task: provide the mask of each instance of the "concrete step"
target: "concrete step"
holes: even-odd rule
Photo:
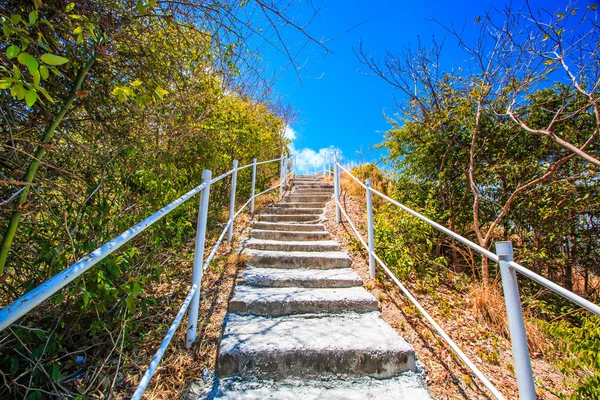
[[[330,238],[330,234],[325,231],[279,231],[265,230],[253,229],[251,232],[251,238],[256,239],[275,240],[282,241],[286,240],[299,241],[312,241],[327,240]]]
[[[295,251],[291,252],[281,251],[257,250],[247,249],[243,251],[249,256],[249,264],[254,266],[261,267],[292,268],[334,269],[335,268],[349,268],[351,264],[351,259],[346,253],[338,251],[326,252],[307,252]]]
[[[294,208],[280,207],[276,206],[275,207],[271,207],[266,211],[270,214],[277,215],[319,215],[324,212],[324,208]]]
[[[327,202],[287,202],[283,201],[283,202],[278,203],[275,205],[276,207],[293,208],[319,208],[323,209],[325,207],[326,203]]]
[[[309,195],[307,194],[314,195],[330,195],[334,193],[334,191],[332,190],[327,189],[323,189],[305,188],[307,189],[300,188],[296,188],[289,194],[304,194]]]
[[[331,195],[323,195],[319,194],[315,195],[311,194],[298,194],[292,193],[287,195],[284,200],[288,202],[327,202],[331,199]]]
[[[285,315],[319,313],[335,313],[350,312],[361,313],[377,311],[378,303],[374,296],[360,286],[343,288],[310,288],[288,287],[262,287],[239,285],[235,290],[233,298],[229,302],[229,312],[276,317]]]
[[[319,215],[296,215],[298,214],[290,215],[283,215],[265,214],[259,215],[260,221],[269,222],[306,222],[315,223],[319,222]]]
[[[292,287],[331,288],[361,286],[363,282],[356,272],[349,268],[321,270],[309,269],[288,269],[264,268],[249,266],[244,269],[237,284],[242,284],[263,287]]]
[[[334,186],[330,184],[320,182],[318,183],[297,183],[293,184],[293,187],[297,189],[298,188],[303,188],[303,189],[307,188],[322,189],[326,189],[333,190]]]
[[[230,400],[262,400],[266,399],[289,400],[389,400],[431,400],[422,377],[417,373],[407,372],[399,376],[385,379],[379,379],[368,377],[349,379],[329,379],[325,380],[289,379],[275,381],[254,379],[250,380],[244,380],[237,378],[227,378],[220,381],[215,399]]]
[[[245,243],[245,248],[259,250],[293,251],[309,251],[313,252],[334,251],[340,251],[340,246],[336,241],[330,240],[307,241],[277,240],[260,239],[252,238]]]
[[[370,376],[378,378],[386,378],[398,375],[403,372],[416,370],[414,350],[388,325],[382,320],[378,311],[364,314],[350,313],[335,315],[296,315],[276,318],[229,313],[226,317],[226,321],[218,357],[217,374],[222,377],[238,374],[243,377],[272,378],[298,377],[305,378],[320,378],[337,374],[344,374],[350,376]]]
[[[253,221],[251,228],[261,230],[286,231],[324,231],[325,229],[324,224],[314,224],[292,223],[276,223],[257,221]]]

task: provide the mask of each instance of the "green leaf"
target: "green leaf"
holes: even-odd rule
[[[39,68],[39,69],[42,79],[47,80],[49,76],[49,72],[48,68],[44,65],[41,65]]]
[[[137,3],[137,10],[140,15],[142,15],[146,13],[146,8],[142,0],[138,0]]]
[[[33,74],[33,78],[34,86],[38,87],[41,79],[41,76],[39,71],[37,71]]]
[[[20,15],[16,14],[12,16],[11,17],[11,23],[14,25],[18,24],[21,21],[22,17]]]
[[[49,65],[61,65],[66,63],[70,61],[66,58],[52,54],[47,53],[47,54],[42,55],[40,59],[45,63]]]
[[[131,315],[132,314],[135,312],[135,311],[137,303],[137,299],[133,296],[131,295],[127,297],[126,302],[127,309]]]
[[[52,369],[51,376],[54,381],[57,382],[59,381],[61,376],[60,371],[60,369],[57,363],[54,363],[52,367]]]
[[[11,375],[13,375],[18,371],[19,367],[19,361],[17,357],[13,356],[12,358],[11,356],[11,362],[10,371]]]
[[[28,107],[32,107],[35,103],[38,98],[37,91],[36,93],[35,89],[31,89],[26,92],[25,99],[26,104]]]
[[[47,100],[51,103],[54,103],[54,101],[53,99],[43,87],[39,87],[38,90],[38,91],[42,93]]]
[[[38,13],[37,11],[33,11],[31,12],[30,12],[28,17],[29,19],[29,24],[32,25],[37,21]]]
[[[161,97],[168,93],[168,91],[160,87],[158,87],[155,89],[155,93]]]
[[[19,46],[13,45],[12,45],[8,47],[6,51],[6,55],[8,59],[11,59],[15,57],[19,54],[21,50]]]
[[[141,287],[139,284],[140,283],[134,282],[132,286],[132,294],[134,295],[138,295],[140,292],[142,288]]]
[[[12,95],[20,100],[22,100],[24,99],[26,94],[26,90],[21,84],[17,84],[11,88],[11,95]]]
[[[18,56],[18,61],[22,64],[26,65],[29,71],[33,76],[38,69],[39,64],[36,58],[32,56],[25,52],[21,52]]]
[[[7,89],[11,87],[12,83],[11,81],[5,80],[0,80],[0,89]]]
[[[2,25],[3,29],[3,32],[6,37],[10,37],[12,35],[13,31],[11,27],[7,24],[6,23]]]
[[[65,11],[66,13],[70,13],[74,8],[76,3],[72,2],[70,3],[65,7]]]

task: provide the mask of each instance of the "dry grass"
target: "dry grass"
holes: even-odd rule
[[[476,316],[477,322],[496,334],[506,339],[510,339],[510,335],[504,299],[498,280],[491,284],[486,284],[482,282],[473,282],[469,285],[468,296],[468,303],[471,308],[472,313]],[[545,353],[550,345],[550,342],[542,330],[529,318],[525,311],[525,328],[529,347],[531,352],[538,353]]]

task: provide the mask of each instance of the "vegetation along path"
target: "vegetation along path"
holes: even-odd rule
[[[344,399],[430,399],[429,395],[417,372],[415,351],[381,317],[376,299],[362,287],[362,280],[350,267],[351,259],[330,236],[321,222],[325,204],[331,199],[332,185],[311,177],[292,178],[293,189],[281,202],[272,207],[253,224],[250,238],[244,245],[250,263],[241,275],[230,303],[219,351],[217,373],[221,380],[214,397],[226,399],[263,399],[269,397],[281,399],[313,398]]]

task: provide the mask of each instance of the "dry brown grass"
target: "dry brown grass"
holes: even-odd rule
[[[499,282],[498,281],[488,284],[481,282],[474,282],[469,285],[468,296],[468,303],[479,324],[480,324],[503,338],[510,339],[510,335],[504,299]],[[525,311],[524,316],[525,327],[528,343],[530,350],[536,353],[544,353],[550,344],[550,342],[541,328],[532,321]]]

